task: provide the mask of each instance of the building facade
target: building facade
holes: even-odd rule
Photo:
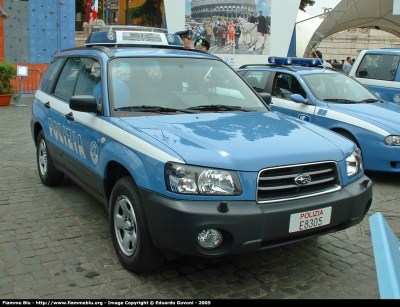
[[[75,0],[66,0],[62,1],[52,0],[36,0],[24,1],[2,0],[1,6],[9,13],[9,18],[3,20],[3,24],[1,28],[3,39],[0,43],[2,48],[1,60],[16,64],[46,64],[50,62],[54,54],[63,49],[75,46],[75,23],[71,22],[70,16],[75,16]]]

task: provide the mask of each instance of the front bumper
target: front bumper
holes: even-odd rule
[[[373,191],[372,193],[373,182],[365,175],[358,180],[344,187],[340,191],[309,198],[266,204],[258,204],[254,201],[233,201],[231,197],[226,200],[229,210],[225,212],[218,211],[219,201],[192,201],[172,199],[147,190],[141,190],[150,231],[155,245],[162,251],[176,253],[180,255],[207,256],[219,256],[257,251],[303,240],[346,229],[361,222],[371,206]],[[291,214],[320,209],[327,207],[332,207],[330,224],[321,227],[297,232],[289,233],[289,224]],[[219,229],[225,239],[216,249],[204,249],[196,243],[197,236],[203,229]]]

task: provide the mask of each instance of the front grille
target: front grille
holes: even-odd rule
[[[158,42],[156,43],[163,42],[159,33],[145,32],[125,32],[127,33],[122,33],[123,39],[123,40],[130,41],[135,41],[154,42]]]
[[[320,162],[320,163],[293,165],[281,167],[270,168],[260,171],[258,179],[257,196],[257,202],[262,203],[277,202],[287,200],[310,197],[313,196],[333,192],[341,189],[341,183],[337,164],[334,162]],[[305,184],[296,184],[295,179],[302,175],[306,177],[310,175],[311,181]]]

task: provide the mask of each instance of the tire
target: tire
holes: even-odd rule
[[[42,130],[37,137],[37,165],[40,178],[44,185],[49,186],[55,186],[60,184],[64,178],[64,174],[56,169],[54,165],[53,161],[48,151],[45,136]]]
[[[154,246],[148,226],[143,204],[137,187],[132,177],[123,177],[117,181],[112,191],[110,199],[110,229],[114,247],[120,261],[127,270],[137,273],[141,273],[156,269],[163,263],[164,258],[161,252]]]

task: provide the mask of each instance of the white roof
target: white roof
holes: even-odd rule
[[[296,56],[306,56],[312,48],[316,48],[323,39],[338,32],[352,28],[358,28],[362,27],[376,29],[390,33],[400,38],[400,15],[393,15],[393,4],[394,0],[342,0],[326,17],[320,24],[306,45],[306,47],[303,54],[299,54]]]

